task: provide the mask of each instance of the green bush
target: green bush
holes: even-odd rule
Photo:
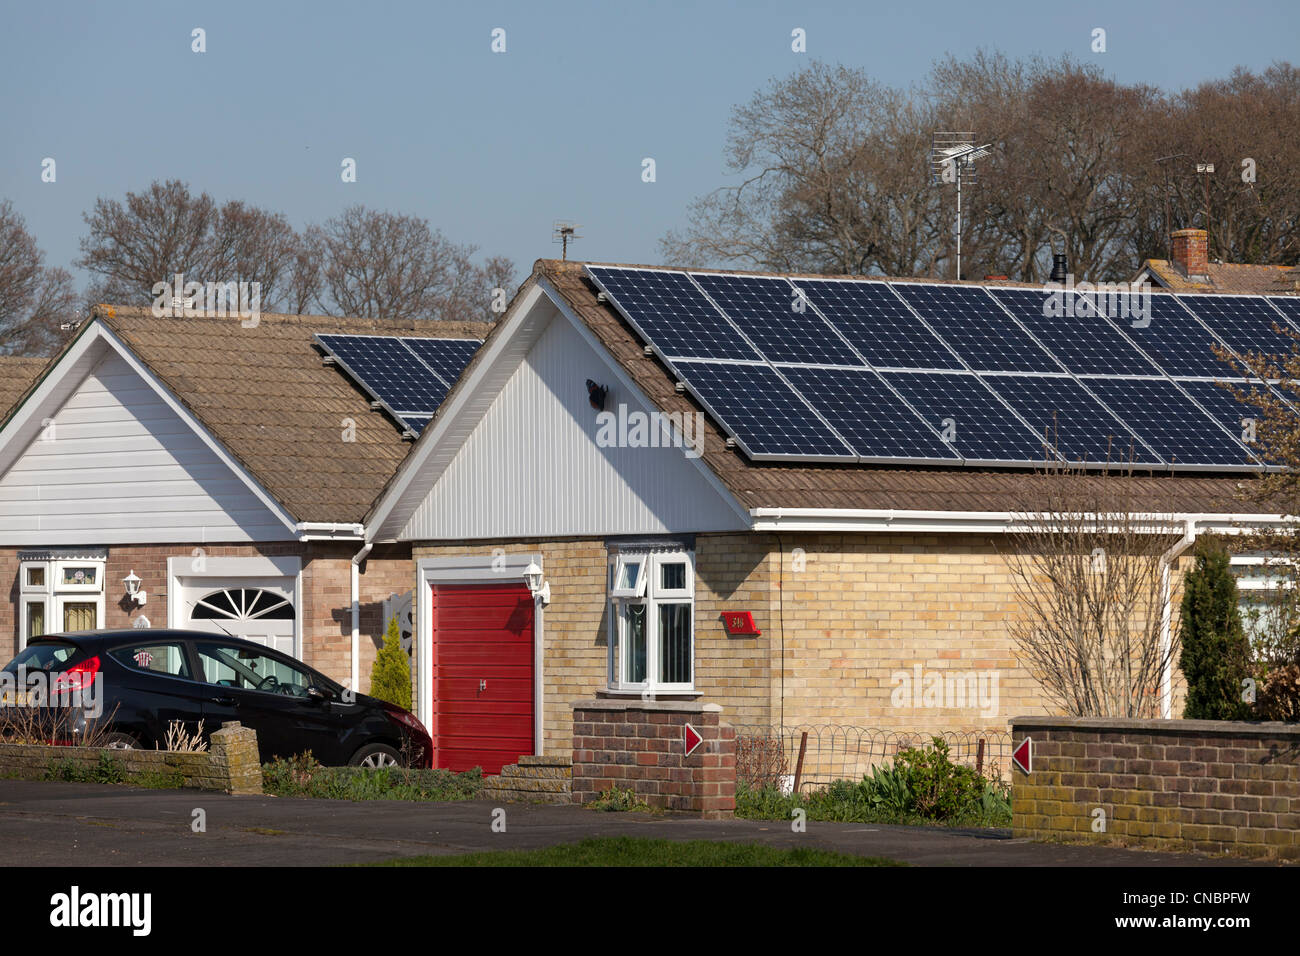
[[[1008,787],[1000,781],[987,779],[970,768],[951,762],[947,744],[940,738],[933,738],[930,748],[900,750],[892,766],[877,766],[860,781],[838,780],[824,788],[794,797],[773,788],[758,788],[737,784],[736,815],[753,819],[790,819],[793,809],[803,808],[810,820],[912,824],[925,823],[978,826],[1009,826],[1012,819]]]
[[[1184,713],[1186,719],[1238,720],[1250,717],[1249,705],[1243,701],[1243,680],[1249,676],[1251,649],[1240,618],[1237,587],[1230,570],[1230,558],[1222,543],[1211,537],[1200,540],[1195,565],[1185,576],[1182,606],[1182,648],[1179,664],[1187,683]]]
[[[396,616],[389,621],[383,645],[379,650],[372,667],[370,696],[399,706],[409,711],[412,705],[412,694],[409,655],[402,649],[400,632]]]
[[[95,765],[87,767],[76,761],[66,758],[59,759],[52,762],[47,769],[46,776],[48,780],[113,784],[126,782],[127,777],[124,766],[113,754],[106,751],[100,753]]]

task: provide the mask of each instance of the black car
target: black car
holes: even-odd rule
[[[351,692],[295,659],[251,641],[193,631],[162,629],[120,629],[53,634],[36,638],[3,669],[12,675],[7,684],[20,687],[18,675],[41,672],[59,693],[43,706],[47,711],[72,689],[99,684],[98,718],[77,716],[70,729],[84,733],[86,720],[97,719],[97,730],[108,747],[166,749],[167,733],[177,720],[187,733],[206,736],[231,720],[256,730],[261,761],[309,752],[323,765],[430,766],[433,743],[423,725],[408,711],[390,703]]]

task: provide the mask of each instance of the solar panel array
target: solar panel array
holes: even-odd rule
[[[1224,385],[1263,389],[1257,353],[1286,353],[1300,327],[1300,300],[1288,297],[1146,293],[1142,296],[916,282],[759,276],[588,265],[589,277],[749,458],[763,460],[1033,466],[1052,458],[1093,465],[1133,465],[1150,469],[1251,470],[1261,467],[1250,446],[1255,409],[1237,401]]]
[[[317,333],[314,339],[371,397],[416,436],[423,431],[482,342],[475,339]]]

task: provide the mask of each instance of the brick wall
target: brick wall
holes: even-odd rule
[[[572,793],[575,803],[589,803],[611,788],[630,790],[651,807],[697,814],[706,819],[728,818],[735,814],[736,741],[734,728],[720,721],[721,706],[696,702],[646,702],[638,700],[589,700],[576,703],[573,710]],[[686,756],[682,731],[689,722],[703,740],[690,756]]]
[[[773,725],[843,725],[904,732],[981,731],[1004,734],[1012,714],[1043,715],[1052,712],[1037,682],[1021,664],[1006,621],[1018,611],[1009,570],[992,536],[888,533],[856,534],[696,535],[695,662],[699,699],[723,705],[738,732]],[[607,687],[606,547],[600,538],[549,541],[487,542],[473,546],[417,544],[413,557],[473,554],[540,552],[553,601],[544,611],[543,718],[545,753],[566,753],[571,749],[570,705]],[[860,759],[813,749],[805,762],[808,776],[860,776],[877,756]],[[729,636],[720,617],[725,610],[751,610],[761,636]],[[1175,673],[1174,713],[1181,712],[1183,683]],[[936,679],[943,684],[937,696],[927,691]]]
[[[1014,718],[1012,722],[1015,743],[1028,736],[1033,740],[1032,773],[1012,772],[1013,833],[1016,837],[1111,843],[1168,849],[1185,849],[1300,860],[1300,726],[1292,724],[1173,720],[1123,720],[1092,718]]]

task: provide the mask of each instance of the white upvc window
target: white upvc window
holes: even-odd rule
[[[611,555],[609,565],[610,629],[609,652],[609,689],[636,692],[693,692],[693,659],[694,579],[693,554],[685,550],[649,550],[624,550]]]
[[[1271,657],[1284,635],[1294,623],[1293,619],[1297,609],[1293,592],[1297,572],[1285,558],[1257,554],[1233,555],[1230,563],[1238,589],[1238,606],[1244,630],[1256,654],[1263,657]]]
[[[104,614],[106,560],[98,556],[60,555],[47,552],[30,552],[20,560],[19,577],[19,646],[24,649],[30,639],[52,633],[103,628]]]

